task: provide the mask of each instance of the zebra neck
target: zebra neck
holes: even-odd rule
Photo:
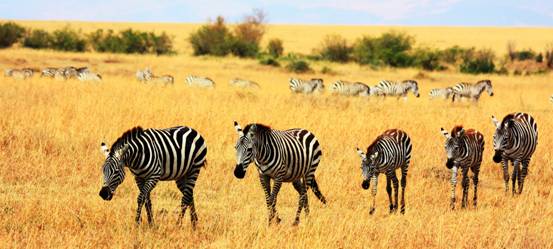
[[[256,137],[256,142],[254,143],[255,159],[258,164],[263,165],[267,165],[271,164],[277,156],[277,151],[275,151],[275,146],[276,142],[274,137],[270,133],[261,134]]]

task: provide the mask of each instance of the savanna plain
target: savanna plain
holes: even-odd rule
[[[132,28],[144,30],[166,31],[174,36],[178,54],[173,56],[125,55],[90,53],[66,53],[15,48],[0,50],[0,67],[88,66],[103,75],[102,83],[47,80],[37,77],[22,82],[0,76],[0,248],[11,248],[269,248],[553,248],[553,173],[551,148],[553,144],[552,104],[548,99],[553,92],[553,77],[552,73],[529,76],[471,75],[447,71],[419,73],[416,69],[373,69],[355,64],[313,63],[314,72],[297,76],[282,69],[259,65],[256,60],[208,57],[193,57],[185,39],[198,25],[176,24],[72,23],[72,27],[84,30],[99,28]],[[162,128],[183,125],[193,127],[205,137],[208,146],[207,165],[201,172],[194,191],[199,221],[197,229],[192,231],[188,214],[179,227],[177,220],[181,195],[174,182],[160,182],[152,193],[155,226],[135,225],[134,218],[138,191],[130,172],[109,203],[97,196],[102,184],[103,156],[98,148],[101,142],[113,143],[125,130],[139,125],[148,128]],[[276,204],[283,222],[268,227],[264,197],[254,165],[250,166],[244,180],[234,178],[236,136],[232,120],[242,123],[259,122],[277,129],[300,127],[310,130],[318,137],[323,149],[323,158],[316,173],[319,186],[329,202],[324,206],[309,192],[311,212],[298,226],[292,226],[298,199],[297,193],[290,184],[284,184]],[[361,34],[376,34],[393,29],[405,31],[423,43],[439,48],[457,44],[488,48],[503,54],[508,41],[515,41],[519,47],[542,49],[551,38],[542,35],[552,29],[512,28],[312,26],[270,25],[266,36],[283,38],[285,50],[309,53],[326,34],[341,34],[352,40]],[[376,213],[369,216],[370,192],[362,189],[360,163],[355,147],[365,148],[381,133],[388,128],[401,128],[410,135],[414,147],[407,182],[405,215],[389,214],[384,177],[380,177]],[[501,117],[515,111],[529,112],[537,120],[539,132],[539,144],[531,162],[523,194],[515,197],[504,192],[501,166],[492,162],[492,114]],[[449,172],[445,166],[446,157],[440,127],[448,129],[459,124],[482,131],[486,142],[480,176],[478,208],[461,209],[459,201],[455,210],[449,208]],[[420,99],[410,95],[407,100],[351,98],[333,96],[327,92],[311,96],[295,95],[288,91],[288,78],[294,76],[305,78],[322,77],[329,88],[329,83],[339,79],[365,82],[372,85],[382,79],[410,79],[417,75],[421,94]],[[478,104],[428,99],[428,90],[464,81],[474,82],[484,78],[492,79],[495,96],[483,95]],[[173,86],[139,84],[134,78],[135,70],[148,66],[160,74],[173,74],[176,78]],[[189,74],[206,75],[218,84],[213,90],[185,87],[184,76]],[[260,84],[260,90],[234,89],[227,82],[234,77],[252,79]],[[22,22],[25,26],[52,29],[65,26],[64,22]],[[323,66],[331,67],[336,74],[326,75],[318,73]],[[459,182],[456,196],[462,196]]]

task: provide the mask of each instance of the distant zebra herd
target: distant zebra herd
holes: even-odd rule
[[[101,198],[108,201],[112,199],[118,186],[122,183],[125,177],[125,166],[134,176],[139,192],[137,199],[136,224],[141,222],[141,210],[145,206],[148,223],[153,223],[151,192],[159,181],[175,181],[182,195],[180,207],[179,223],[189,207],[192,227],[196,227],[198,219],[194,201],[194,188],[202,167],[206,165],[207,147],[205,139],[194,129],[183,126],[164,129],[146,129],[135,127],[125,132],[109,147],[102,142],[100,148],[105,157],[102,169],[104,182],[99,193]],[[298,226],[302,210],[307,217],[310,212],[307,192],[310,188],[315,196],[325,205],[328,201],[319,188],[315,175],[323,155],[322,147],[315,135],[311,131],[299,128],[284,130],[279,130],[257,123],[248,124],[243,128],[234,120],[234,129],[237,134],[235,149],[236,164],[234,168],[234,176],[239,179],[244,178],[249,165],[254,163],[264,192],[269,224],[281,222],[276,208],[277,198],[283,183],[290,182],[298,194],[298,206],[293,224]],[[390,213],[405,213],[405,191],[407,184],[407,176],[413,149],[410,136],[404,131],[399,129],[389,129],[382,133],[364,150],[357,148],[357,154],[361,157],[362,189],[368,189],[372,186],[372,202],[369,210],[369,214],[375,213],[378,178],[380,174],[385,174]],[[502,163],[505,191],[509,191],[509,161],[513,164],[512,179],[512,195],[521,194],[531,158],[537,146],[538,136],[537,125],[533,117],[526,113],[510,113],[499,122],[493,115],[492,120],[495,130],[493,136],[494,162]],[[477,195],[480,169],[484,147],[484,135],[479,131],[461,126],[454,126],[450,133],[441,127],[440,132],[445,138],[446,167],[451,173],[451,185],[450,208],[454,210],[456,200],[455,191],[458,171],[462,176],[462,193],[461,208],[467,207],[470,181],[468,171],[472,171],[472,180],[474,189],[473,206],[477,208]],[[399,168],[401,173],[401,179],[395,174]],[[316,81],[307,83],[317,85]]]
[[[451,97],[453,102],[457,99],[467,98],[473,100],[471,101],[477,102],[484,91],[486,91],[490,96],[494,96],[492,84],[490,80],[481,80],[473,84],[464,82],[459,83],[451,87],[432,89],[430,92],[430,98],[440,98],[447,99]]]
[[[81,81],[101,81],[102,79],[101,75],[97,73],[93,72],[87,67],[82,67],[78,68],[71,66],[66,67],[56,68],[52,67],[48,67],[40,71],[40,76],[42,78],[53,78],[58,80],[62,80],[77,79]],[[22,80],[32,78],[35,72],[39,72],[38,70],[30,68],[24,68],[20,69],[7,69],[3,72],[5,77],[10,77],[15,79]]]

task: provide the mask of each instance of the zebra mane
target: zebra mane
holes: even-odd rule
[[[144,130],[142,127],[138,126],[124,132],[113,144],[111,147],[110,152],[109,152],[111,157],[115,151],[120,148],[129,140],[136,137],[141,134],[143,134]]]
[[[501,124],[500,128],[503,129],[507,123],[512,121],[515,117],[514,113],[513,113],[506,115],[501,122]]]
[[[491,80],[487,79],[483,80],[481,80],[476,83],[477,84],[485,84],[491,86]]]
[[[249,124],[245,126],[243,130],[244,134],[248,134],[253,125],[256,125],[256,134],[265,134],[270,132],[271,130],[271,128],[269,126],[257,123],[253,124]]]
[[[463,130],[463,126],[461,125],[456,125],[458,126],[454,126],[451,131],[450,135],[453,137],[457,137],[458,132],[462,130]]]

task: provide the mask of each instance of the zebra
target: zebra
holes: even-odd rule
[[[289,86],[290,90],[294,93],[299,93],[310,94],[316,92],[322,92],[324,89],[323,79],[318,78],[314,78],[310,80],[306,80],[295,78],[290,78],[289,81]]]
[[[495,153],[492,160],[496,163],[502,162],[503,168],[503,173],[505,185],[505,191],[508,191],[509,174],[508,171],[508,162],[511,161],[513,165],[512,186],[512,193],[515,194],[515,182],[518,181],[518,194],[522,193],[525,178],[527,174],[529,163],[532,155],[537,147],[538,139],[538,132],[537,125],[532,116],[526,113],[517,112],[506,115],[500,123],[493,115],[491,120],[496,128],[493,138],[493,142]],[[522,163],[522,169],[519,167]]]
[[[553,95],[551,95],[549,99],[551,100],[549,101],[553,103]]]
[[[88,71],[79,72],[77,76],[77,80],[78,79],[81,81],[101,81],[102,79],[101,75],[97,73],[92,72],[87,70]]]
[[[445,88],[439,88],[431,89],[430,93],[429,94],[431,99],[434,99],[440,97],[447,100],[453,93],[453,87],[447,87]]]
[[[11,77],[18,80],[22,80],[33,77],[34,71],[34,70],[30,68],[24,68],[20,69],[6,69],[4,72],[4,76],[7,77]]]
[[[101,150],[106,157],[103,167],[104,182],[99,194],[101,198],[107,201],[112,199],[116,189],[122,182],[125,176],[124,168],[126,165],[133,174],[140,193],[137,199],[136,224],[141,223],[141,208],[145,205],[149,224],[153,224],[152,207],[150,193],[159,181],[165,181],[174,180],[183,196],[181,202],[181,212],[178,219],[179,224],[190,205],[190,216],[192,225],[194,229],[198,220],[194,204],[193,190],[201,168],[206,162],[207,149],[204,138],[195,130],[188,127],[180,126],[164,129],[144,129],[138,126],[127,131],[120,137],[116,141],[109,150],[105,143],[101,143]]]
[[[246,88],[259,89],[260,87],[258,83],[250,80],[241,79],[239,78],[235,78],[229,81],[229,85],[242,88]]]
[[[41,71],[41,76],[39,77],[44,78],[42,77],[54,78],[55,75],[58,68],[51,67],[47,67]]]
[[[401,82],[397,82],[386,80],[381,80],[375,87],[377,90],[378,95],[387,96],[397,96],[398,98],[402,97],[406,100],[408,91],[412,91],[417,98],[421,96],[418,91],[418,82],[414,80],[405,80]]]
[[[276,130],[262,124],[247,124],[243,130],[235,120],[234,126],[239,136],[235,147],[237,163],[234,172],[235,177],[239,179],[244,178],[249,164],[254,161],[259,173],[261,184],[264,190],[266,203],[269,213],[269,225],[276,218],[277,224],[281,220],[278,215],[276,209],[277,196],[283,182],[291,182],[295,189],[299,194],[299,200],[294,225],[298,225],[300,221],[300,215],[303,207],[306,215],[310,214],[307,193],[310,186],[316,197],[325,205],[327,201],[319,189],[315,176],[315,172],[323,155],[317,138],[310,131],[303,129]],[[271,178],[274,182],[271,190]]]
[[[330,91],[337,94],[349,96],[370,96],[371,94],[371,88],[367,85],[363,83],[359,82],[353,82],[355,83],[339,80],[332,84]]]
[[[471,98],[474,103],[478,101],[482,93],[486,90],[489,96],[494,96],[492,84],[490,80],[481,80],[474,84],[463,82],[456,84],[453,88],[453,92],[452,101],[454,102],[456,98]]]
[[[390,206],[390,213],[396,212],[398,207],[398,179],[395,172],[397,168],[401,168],[401,186],[402,190],[401,197],[401,214],[405,214],[405,203],[404,196],[407,178],[407,174],[411,155],[412,146],[410,138],[404,131],[397,129],[391,129],[386,131],[375,139],[372,144],[368,146],[366,153],[357,148],[357,152],[362,161],[361,166],[363,177],[362,188],[366,190],[372,185],[372,205],[369,213],[372,215],[375,211],[378,176],[381,173],[386,175],[387,184],[386,189],[388,194]],[[395,191],[395,199],[392,201],[392,183]]]
[[[451,131],[450,135],[445,129],[441,128],[441,132],[446,139],[445,146],[447,157],[446,167],[451,170],[451,199],[450,206],[453,210],[455,206],[455,192],[457,180],[457,175],[458,169],[462,169],[462,185],[463,191],[462,204],[462,208],[465,208],[467,204],[469,183],[468,173],[469,167],[473,174],[474,193],[473,202],[473,206],[477,208],[477,190],[479,173],[482,160],[482,156],[484,148],[484,136],[479,132],[473,129],[466,130],[461,126],[455,126]]]
[[[191,75],[190,75],[185,78],[185,83],[189,85],[190,86],[196,86],[203,87],[212,88],[215,86],[215,82],[209,78],[207,77]]]
[[[136,74],[135,74],[138,81],[141,82],[146,82],[151,75],[154,75],[150,72],[152,71],[148,68],[146,68],[146,69],[142,71],[143,70],[137,70]]]

